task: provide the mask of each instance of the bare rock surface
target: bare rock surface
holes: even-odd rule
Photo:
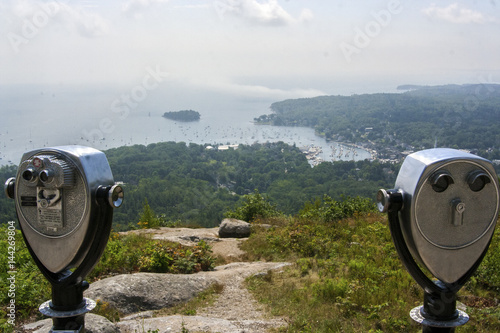
[[[142,311],[151,310],[157,310],[162,308],[171,307],[186,302],[214,283],[215,279],[207,275],[193,274],[169,274],[147,273],[137,273],[133,274],[124,274],[108,278],[92,283],[84,295],[91,299],[104,301],[124,315]]]
[[[152,239],[157,239],[170,241],[182,244],[188,246],[193,246],[200,241],[203,240],[209,243],[221,241],[218,237],[218,227],[212,228],[173,228],[164,227],[156,229],[142,229],[124,232],[119,233],[122,234],[128,234],[132,233],[150,235]]]
[[[117,325],[123,333],[139,331],[143,329],[145,331],[158,329],[159,333],[168,332],[181,332],[183,328],[191,332],[203,332],[260,333],[274,327],[286,326],[285,318],[270,318],[266,315],[262,306],[257,303],[249,292],[242,284],[245,278],[252,275],[270,270],[278,270],[289,264],[287,263],[252,262],[238,262],[216,267],[214,272],[200,272],[195,275],[205,275],[215,278],[217,282],[224,285],[223,291],[212,306],[199,310],[195,316],[181,316],[177,315],[153,318],[146,318],[142,317],[129,320],[122,319]]]

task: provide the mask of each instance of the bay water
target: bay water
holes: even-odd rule
[[[270,105],[274,100],[267,98],[252,98],[202,91],[184,93],[180,90],[156,91],[140,101],[131,102],[124,99],[126,88],[107,89],[87,87],[17,86],[0,88],[0,165],[19,164],[23,153],[37,148],[75,144],[89,146],[102,150],[116,147],[169,141],[202,144],[219,145],[249,144],[282,141],[300,148],[315,147],[317,159],[326,161],[339,160],[360,160],[372,158],[370,153],[363,149],[347,147],[339,143],[329,142],[315,134],[313,128],[297,127],[282,127],[254,124],[253,119],[263,114],[271,114]],[[162,117],[164,112],[192,109],[201,113],[201,120],[193,122],[182,122],[170,120]]]

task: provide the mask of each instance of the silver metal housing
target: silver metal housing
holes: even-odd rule
[[[454,283],[464,275],[480,257],[490,242],[499,213],[499,188],[498,179],[494,169],[489,161],[475,155],[452,149],[439,148],[421,151],[407,156],[401,168],[396,181],[395,188],[404,192],[403,207],[400,212],[400,221],[404,237],[412,256],[423,265],[438,279],[447,283]]]
[[[16,208],[19,220],[24,236],[41,263],[50,271],[54,273],[78,266],[86,255],[91,236],[87,232],[97,210],[96,191],[99,186],[114,185],[112,173],[104,153],[90,147],[76,146],[63,146],[50,148],[34,150],[23,155],[18,171],[15,184],[15,194]]]

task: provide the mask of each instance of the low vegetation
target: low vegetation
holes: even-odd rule
[[[286,215],[278,211],[266,195],[255,192],[245,196],[239,205],[225,215],[251,214],[253,224],[268,223],[270,228],[254,228],[252,236],[242,246],[247,253],[247,260],[287,261],[295,263],[279,272],[270,271],[247,279],[247,286],[259,301],[266,304],[269,314],[288,317],[289,327],[278,331],[287,332],[416,332],[421,328],[409,318],[409,311],[423,302],[422,290],[404,269],[394,248],[386,216],[377,212],[371,200],[360,197],[346,197],[336,200],[327,195],[320,199],[306,202],[295,216]],[[126,234],[112,233],[102,258],[87,279],[91,282],[115,274],[144,271],[151,272],[193,273],[214,268],[215,260],[208,245],[202,242],[191,248],[142,236],[133,231]],[[500,330],[500,312],[497,299],[500,288],[500,239],[495,235],[488,253],[478,271],[459,293],[459,301],[463,303],[472,319],[458,332],[491,332]],[[16,322],[39,319],[38,306],[50,297],[50,286],[39,272],[25,247],[20,232],[16,230]],[[157,314],[162,315],[177,313],[188,315],[196,314],[199,308],[211,303],[222,290],[223,286],[215,285],[192,302]],[[9,302],[7,272],[0,273],[0,327],[6,330],[11,329],[7,322],[6,307]],[[118,321],[119,314],[102,301],[97,308],[98,313]],[[151,219],[157,218],[145,200],[142,227],[148,226]],[[8,255],[4,250],[0,255],[0,265],[8,268]],[[7,248],[7,237],[0,238],[0,247]],[[0,233],[7,234],[8,228],[0,226]]]
[[[89,279],[94,280],[110,275],[135,272],[178,273],[182,273],[187,274],[211,270],[214,268],[215,259],[212,255],[210,246],[205,241],[200,241],[196,246],[192,247],[183,246],[179,244],[165,241],[153,240],[142,235],[136,234],[132,234],[121,236],[115,233],[109,239],[106,249],[99,262],[89,276]]]
[[[266,276],[251,277],[247,281],[248,287],[261,302],[266,303],[271,314],[288,317],[290,326],[282,332],[417,332],[421,328],[409,318],[409,310],[423,303],[423,292],[403,267],[394,248],[385,216],[375,211],[369,200],[358,198],[347,198],[339,202],[325,196],[324,200],[306,204],[295,218],[263,218],[262,222],[272,224],[274,228],[256,230],[244,246],[251,260],[284,260],[294,262],[294,265],[280,273],[269,272]],[[470,322],[457,331],[463,332],[490,332],[500,330],[500,311],[497,306],[500,270],[499,250],[500,242],[496,236],[485,260],[473,278],[459,293],[459,300],[467,306],[467,312],[471,317]]]
[[[21,232],[16,230],[14,233],[14,247],[10,244],[7,236],[11,230],[7,229],[7,225],[1,225],[0,228],[0,321],[0,331],[8,332],[12,330],[12,325],[7,322],[9,318],[6,314],[11,312],[7,307],[14,299],[15,311],[15,323],[17,324],[31,317],[42,318],[38,312],[38,308],[42,303],[51,298],[51,289],[50,285],[40,272],[29,253],[25,245]],[[9,258],[11,249],[14,256],[14,263],[10,262],[12,258]],[[7,280],[12,277],[16,280]]]
[[[134,233],[123,235],[112,233],[101,259],[87,278],[89,282],[95,281],[112,275],[139,272],[176,273],[183,273],[187,274],[214,269],[215,258],[212,254],[211,249],[204,241],[200,241],[195,247],[189,247],[165,241],[155,240]],[[34,263],[25,245],[20,231],[15,231],[15,238],[15,297],[9,297],[10,281],[6,279],[10,276],[7,270],[0,271],[0,331],[10,332],[13,328],[7,321],[7,306],[11,300],[15,298],[16,312],[16,324],[20,324],[24,321],[33,321],[42,318],[38,310],[39,305],[51,298],[51,287]],[[117,320],[117,312],[102,303],[98,305],[97,312],[113,320]],[[7,251],[0,251],[0,267],[8,267],[8,256]],[[1,237],[0,242],[1,249],[8,249],[7,237]],[[4,226],[0,226],[0,235],[6,234],[8,229]]]

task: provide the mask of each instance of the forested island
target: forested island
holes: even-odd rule
[[[500,129],[498,125],[500,118],[500,84],[476,84],[471,85],[420,86],[414,85],[399,86],[400,90],[409,90],[401,93],[385,93],[344,96],[327,96],[285,100],[271,104],[272,114],[264,115],[254,119],[256,123],[269,124],[277,126],[302,126],[313,127],[318,135],[324,136],[328,140],[352,143],[377,151],[379,158],[399,160],[404,156],[403,152],[408,152],[435,147],[446,147],[469,150],[489,159],[500,159]]]
[[[194,121],[198,121],[200,118],[200,113],[196,111],[192,110],[182,110],[178,111],[175,111],[165,112],[162,117],[169,119],[177,121],[189,122]]]

